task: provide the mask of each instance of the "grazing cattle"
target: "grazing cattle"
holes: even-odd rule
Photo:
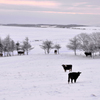
[[[68,82],[69,84],[71,78],[71,82],[72,84],[74,79],[75,84],[78,77],[80,76],[81,72],[72,72],[68,74]]]
[[[24,51],[18,51],[18,55],[19,55],[23,54],[24,56]]]
[[[57,50],[54,50],[54,54],[57,54]]]
[[[92,57],[92,53],[90,52],[85,52],[83,53],[87,56],[85,57],[90,56]]]
[[[63,65],[65,64],[62,65],[65,72],[66,72],[66,70],[72,71],[72,65]]]
[[[17,50],[18,55],[19,55],[23,54],[24,56],[25,50],[23,47],[24,46],[19,46],[18,45]]]

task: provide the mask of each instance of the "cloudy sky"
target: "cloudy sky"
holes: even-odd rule
[[[0,23],[3,24],[13,23],[28,24],[77,24],[94,25],[100,25],[100,0],[0,0]]]

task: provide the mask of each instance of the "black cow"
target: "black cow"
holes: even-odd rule
[[[74,79],[75,84],[78,77],[80,76],[81,72],[72,72],[68,74],[68,82],[69,84],[71,78],[71,82],[72,84]]]
[[[57,50],[54,50],[54,53],[57,54]]]
[[[24,56],[24,51],[18,51],[18,55],[19,55],[23,54]]]
[[[69,65],[63,65],[65,64],[62,65],[65,72],[66,72],[66,70],[72,71],[72,65],[71,64]]]
[[[89,56],[92,57],[92,53],[90,52],[85,52],[83,53],[87,56],[85,57]]]

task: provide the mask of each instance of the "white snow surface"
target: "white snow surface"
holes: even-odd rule
[[[9,34],[11,38],[15,41],[20,41],[20,42],[24,40],[26,36],[28,36],[30,40],[30,42],[34,48],[29,53],[29,55],[24,55],[20,56],[16,55],[15,51],[15,56],[7,57],[1,57],[0,60],[0,100],[100,100],[100,57],[98,56],[97,55],[94,59],[88,56],[87,59],[83,53],[79,52],[77,56],[74,55],[73,51],[68,50],[66,47],[68,41],[76,35],[81,33],[85,33],[100,32],[100,29],[96,30],[80,30],[68,29],[48,28],[33,28],[13,27],[8,27],[0,26],[0,38],[4,38]],[[47,39],[53,41],[54,44],[59,43],[61,46],[60,54],[58,55],[53,54],[53,50],[51,50],[50,54],[44,54],[44,52],[40,47],[41,43]],[[77,80],[77,82],[72,84],[72,83],[68,84],[68,75],[69,71],[65,72],[64,71],[61,65],[63,64],[72,64],[73,66],[73,72],[78,72],[78,71],[82,72],[82,73]]]

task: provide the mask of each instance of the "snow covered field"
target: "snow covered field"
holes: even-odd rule
[[[14,27],[8,27],[0,26],[0,38],[4,38],[9,34],[11,38],[15,41],[20,41],[20,42],[24,40],[26,36],[28,36],[32,45],[35,48],[31,51],[30,51],[28,56],[26,55],[22,56],[2,57],[0,59],[0,100],[100,100],[100,74],[99,76],[100,68],[100,57],[95,57],[94,59],[89,57],[86,58],[83,54],[80,53],[76,56],[74,56],[73,51],[69,51],[66,47],[67,44],[70,38],[72,38],[76,35],[81,33],[85,33],[100,32],[100,28],[95,30],[96,29],[86,30],[67,29],[49,28],[34,28]],[[45,55],[43,50],[40,47],[41,43],[47,39],[53,41],[54,44],[59,43],[62,47],[59,55],[54,55],[52,50],[49,55]],[[82,72],[77,81],[77,83],[69,84],[68,85],[67,79],[68,75],[68,71],[65,73],[61,65],[63,64],[72,64],[73,66],[73,71],[77,72],[80,71]],[[35,40],[40,40],[38,41]]]

